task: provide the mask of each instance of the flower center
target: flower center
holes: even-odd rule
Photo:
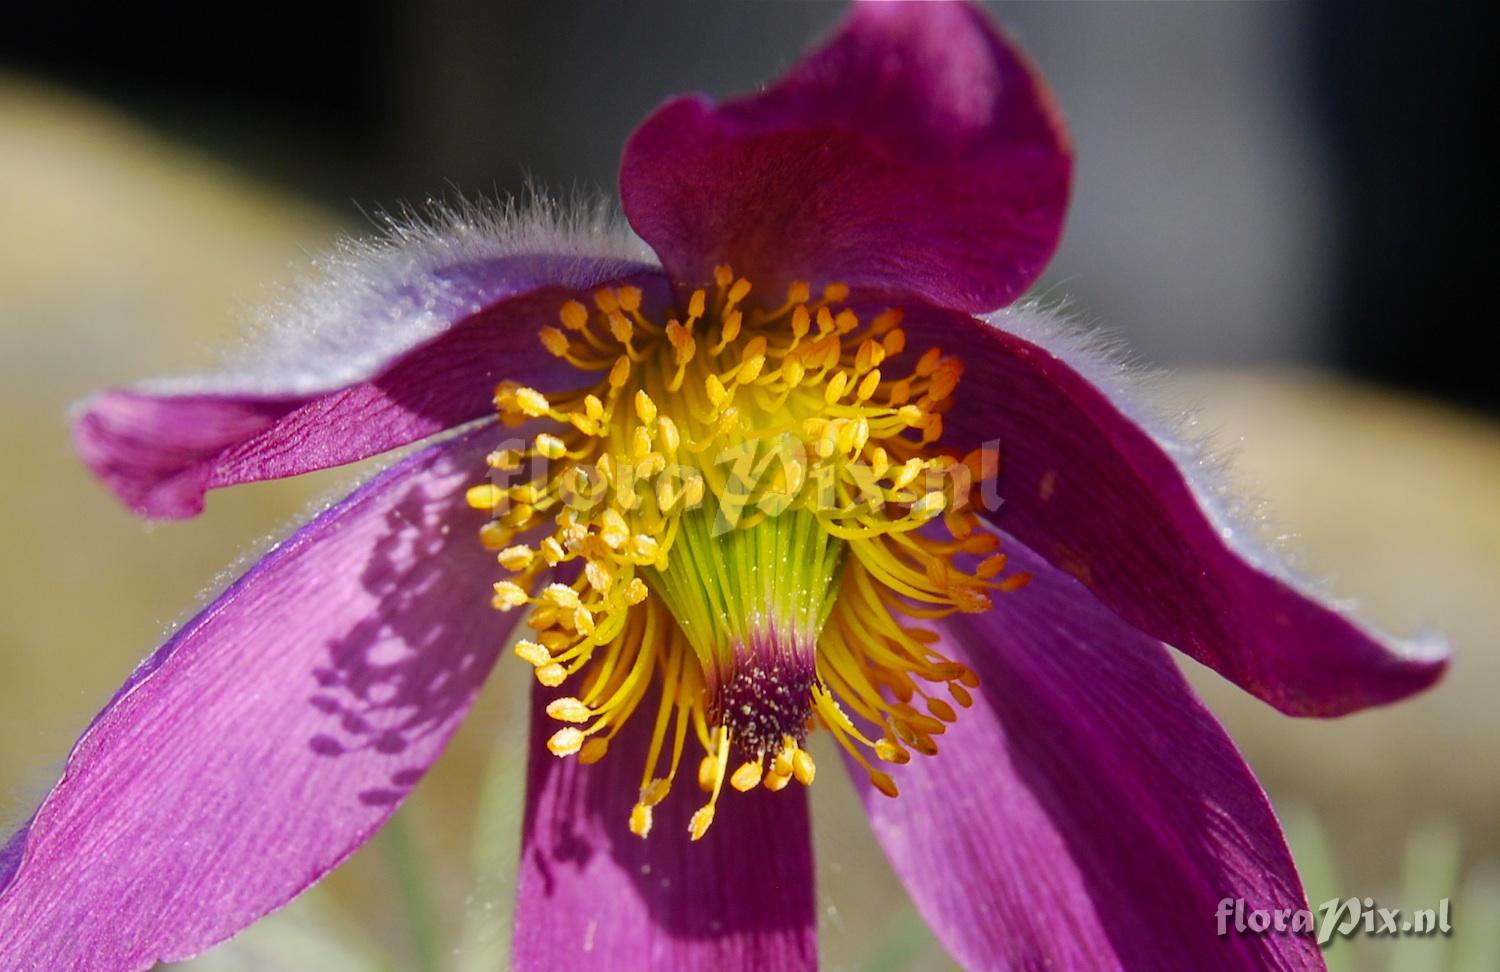
[[[847,545],[827,534],[811,511],[797,507],[737,529],[715,529],[723,524],[717,503],[710,500],[684,514],[667,570],[650,569],[648,585],[662,597],[703,666],[709,723],[725,726],[738,756],[762,764],[788,745],[801,744],[806,737],[816,676],[816,644],[835,602],[835,586]]]
[[[631,286],[601,289],[590,308],[570,300],[539,337],[547,350],[597,379],[585,389],[549,394],[507,381],[496,388],[496,404],[504,424],[527,432],[489,455],[490,481],[468,491],[469,504],[492,513],[480,536],[511,576],[494,584],[493,605],[502,612],[530,604],[533,635],[514,648],[544,686],[572,691],[549,702],[546,712],[563,724],[547,742],[554,755],[597,762],[630,718],[653,719],[652,739],[630,828],[645,837],[654,807],[672,790],[690,735],[702,749],[696,780],[709,797],[690,822],[694,840],[708,829],[726,779],[736,791],[812,783],[816,767],[803,745],[810,727],[822,724],[885,794],[896,795],[893,780],[870,761],[907,762],[912,750],[931,755],[956,705],[968,706],[977,678],[934,648],[939,638],[920,621],[989,608],[991,592],[1021,587],[1028,577],[1005,572],[996,534],[981,530],[971,506],[981,479],[995,474],[999,454],[982,448],[960,459],[935,447],[962,370],[958,360],[929,349],[899,378],[884,373],[906,348],[898,309],[861,320],[842,285],[830,284],[816,300],[805,282],[791,285],[784,301],[756,304],[748,281],[720,267],[712,291],[698,290],[663,324],[644,313],[642,291]],[[654,716],[640,711],[655,690]]]

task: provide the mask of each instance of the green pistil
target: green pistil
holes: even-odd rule
[[[728,675],[736,665],[737,655],[769,641],[811,652],[834,605],[846,543],[827,534],[813,514],[799,507],[750,525],[725,529],[713,497],[684,514],[665,571],[647,571],[647,581],[664,600],[699,657],[710,680]]]

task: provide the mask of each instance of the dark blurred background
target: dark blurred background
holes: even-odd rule
[[[1333,0],[1314,4],[1032,3],[994,6],[994,12],[1043,66],[1073,127],[1079,150],[1078,188],[1065,244],[1044,287],[1122,331],[1144,358],[1161,363],[1314,363],[1490,410],[1500,408],[1500,385],[1476,345],[1491,314],[1483,286],[1496,257],[1493,123],[1496,62],[1479,4],[1431,6]],[[596,187],[612,195],[620,143],[643,115],[672,92],[697,88],[721,95],[747,90],[785,66],[840,14],[832,2],[510,2],[447,0],[424,4],[383,0],[340,15],[303,6],[84,9],[62,5],[11,15],[0,39],[0,71],[38,78],[103,101],[264,181],[324,204],[357,225],[366,210],[453,193],[491,194],[518,191],[528,177],[549,188]]]

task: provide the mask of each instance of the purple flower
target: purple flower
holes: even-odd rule
[[[1385,641],[1292,581],[1231,517],[1200,450],[1129,402],[1122,372],[1036,305],[1010,303],[1040,274],[1059,237],[1072,169],[1069,143],[1041,78],[974,8],[956,4],[859,4],[832,39],[762,94],[720,104],[695,95],[667,102],[627,142],[619,181],[632,235],[590,215],[461,212],[340,254],[320,282],[286,298],[258,361],[213,377],[100,394],[77,421],[76,446],[96,475],[142,516],[193,517],[210,489],[326,468],[431,439],[282,542],[142,664],[81,737],[58,784],[0,852],[0,949],[6,968],[135,970],[193,955],[237,932],[326,874],[374,834],[437,757],[530,605],[516,648],[537,684],[513,962],[517,968],[813,968],[817,951],[806,789],[818,772],[803,743],[814,725],[836,738],[894,868],[950,952],[968,967],[1314,968],[1322,961],[1307,937],[1217,937],[1214,908],[1226,896],[1261,909],[1305,907],[1304,894],[1267,800],[1233,745],[1174,668],[1165,641],[1290,715],[1333,716],[1407,697],[1440,677],[1446,649]]]

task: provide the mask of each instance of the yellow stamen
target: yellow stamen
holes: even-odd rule
[[[813,784],[817,766],[802,743],[815,724],[829,732],[882,793],[896,794],[895,781],[876,767],[938,752],[938,739],[973,701],[975,673],[945,657],[927,622],[955,612],[985,611],[997,594],[1024,588],[1029,575],[1013,570],[972,506],[979,483],[994,479],[1000,456],[988,447],[959,458],[941,450],[944,414],[954,406],[963,364],[937,347],[909,353],[899,309],[868,316],[846,304],[851,290],[841,283],[793,281],[781,295],[764,295],[725,265],[674,309],[648,305],[636,286],[607,286],[558,306],[556,322],[538,327],[542,348],[592,378],[548,393],[507,380],[494,388],[494,405],[506,426],[543,425],[486,457],[488,481],[465,492],[467,505],[489,514],[479,540],[510,576],[493,583],[492,605],[502,612],[528,606],[530,633],[513,648],[542,685],[570,693],[547,700],[546,714],[560,724],[547,742],[551,753],[590,764],[607,757],[611,741],[631,719],[646,719],[652,734],[628,829],[645,837],[685,758],[707,800],[691,817],[690,837],[700,840],[711,826],[726,780],[735,792]]]

